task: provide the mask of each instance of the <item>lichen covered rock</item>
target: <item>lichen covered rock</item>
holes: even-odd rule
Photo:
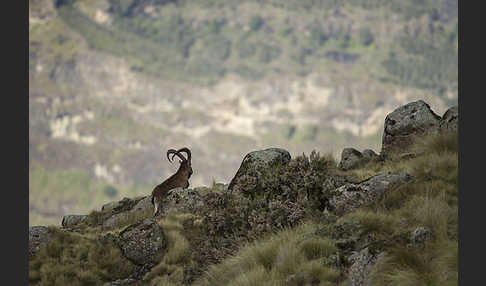
[[[378,261],[378,260],[384,256],[384,253],[382,252],[374,254],[367,248],[366,248],[352,255],[348,259],[351,264],[348,274],[349,286],[371,286],[369,275],[373,267]]]
[[[124,256],[136,264],[141,265],[149,263],[154,263],[155,258],[166,250],[168,246],[168,241],[163,229],[159,226],[155,220],[150,219],[146,219],[141,222],[132,225],[128,227],[119,234],[117,241],[118,245],[123,252]]]
[[[349,170],[354,168],[357,167],[364,157],[362,153],[359,151],[353,148],[344,148],[341,155],[341,160],[338,166],[341,170]]]
[[[48,227],[44,226],[31,226],[33,227],[29,227],[29,241],[28,245],[29,257],[30,257],[38,251],[42,246],[47,244],[52,238],[52,233]]]
[[[86,222],[88,217],[87,215],[67,215],[65,216],[64,216],[61,223],[63,227],[73,227],[82,223]]]
[[[234,177],[231,181],[228,187],[229,191],[240,191],[240,181],[244,181],[246,184],[253,180],[256,187],[257,182],[255,182],[265,175],[263,174],[271,168],[283,164],[287,164],[291,158],[290,153],[286,150],[279,148],[269,148],[264,150],[249,152],[244,158],[237,172]]]
[[[163,214],[173,211],[188,212],[197,212],[200,208],[204,206],[204,201],[200,194],[196,190],[190,189],[176,188],[169,191],[168,196],[164,198],[161,204],[161,209],[160,213]]]
[[[439,125],[440,125],[440,131],[442,132],[457,131],[458,129],[458,106],[453,106],[446,111],[442,117],[442,118]]]
[[[390,189],[393,185],[405,182],[411,179],[411,176],[405,173],[400,173],[398,174],[381,174],[373,177],[359,184],[351,184],[353,183],[346,184],[332,191],[332,195],[329,201],[329,211],[340,216],[346,213],[348,213],[362,206],[370,204],[378,200],[382,197],[383,193]]]
[[[386,116],[384,126],[384,131],[382,139],[382,149],[380,155],[386,156],[394,150],[408,147],[412,142],[413,136],[419,136],[438,132],[441,118],[433,112],[428,104],[421,100],[409,103],[396,109],[391,113]]]

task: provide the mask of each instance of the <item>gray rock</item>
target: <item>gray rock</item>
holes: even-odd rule
[[[233,191],[238,189],[238,185],[242,177],[246,176],[255,177],[254,173],[255,174],[262,173],[268,168],[281,164],[287,164],[291,158],[290,153],[286,150],[279,148],[269,148],[264,150],[249,152],[244,158],[237,172],[234,177],[231,181],[228,187],[228,190]],[[257,177],[253,179],[259,179]]]
[[[149,212],[153,211],[153,206],[151,202],[151,196],[149,195],[136,200],[126,204],[132,206],[129,209],[118,204],[115,208],[112,209],[112,213],[116,211],[114,210],[121,209],[125,211],[117,212],[112,215],[104,221],[103,220],[102,226],[103,230],[110,230],[116,228],[122,222],[131,216],[140,216]]]
[[[372,150],[370,149],[365,149],[362,153],[363,157],[369,160],[377,159],[380,156]]]
[[[440,122],[440,132],[457,131],[458,129],[458,106],[454,106],[454,107],[449,108],[444,114]]]
[[[168,246],[168,241],[163,229],[159,226],[155,220],[150,219],[146,219],[141,222],[132,225],[128,227],[119,234],[117,241],[117,243],[126,258],[136,264],[141,265],[149,263],[154,263],[155,258],[166,250]]]
[[[388,155],[391,151],[401,148],[402,149],[408,147],[412,142],[414,136],[434,133],[438,132],[441,117],[437,115],[431,110],[429,105],[420,99],[419,101],[409,103],[396,109],[385,117],[384,131],[382,139],[382,149],[380,155],[384,156]]]
[[[160,214],[168,213],[172,211],[191,212],[197,212],[200,208],[204,206],[204,201],[202,197],[196,189],[188,189],[176,188],[169,191],[168,196],[162,201]]]
[[[431,230],[429,228],[425,227],[418,227],[412,232],[411,236],[411,240],[414,246],[421,247],[423,247],[425,243],[433,238],[433,234]]]
[[[383,174],[377,175],[359,184],[346,184],[332,191],[332,196],[329,200],[329,211],[339,216],[343,215],[365,205],[368,205],[381,199],[383,193],[390,189],[392,185],[403,183],[410,180],[411,176],[405,173],[400,173],[398,174]]]
[[[344,148],[341,155],[341,160],[338,166],[341,170],[349,170],[355,168],[361,163],[363,158],[364,158],[363,154],[357,150],[353,148]]]
[[[103,211],[110,211],[117,207],[121,205],[121,201],[113,201],[115,202],[110,202],[103,205],[101,209]]]
[[[29,227],[29,241],[28,245],[29,257],[30,257],[38,251],[41,247],[45,245],[52,240],[53,236],[52,233],[48,227],[44,226],[31,226],[33,227]]]
[[[111,202],[103,205],[101,209],[102,213],[98,218],[95,224],[100,225],[106,230],[113,229],[116,224],[120,221],[126,218],[127,216],[133,214],[129,213],[134,209],[140,210],[141,208],[139,203],[143,200],[147,198],[147,196],[143,197],[127,198],[126,197],[119,201]]]
[[[65,216],[64,216],[61,223],[63,227],[73,227],[82,223],[86,221],[88,217],[87,215],[67,215]]]
[[[130,210],[130,212],[144,212],[148,210],[153,210],[153,205],[151,201],[152,198],[151,195],[148,195],[139,200]]]
[[[352,255],[348,258],[349,262],[353,264],[349,268],[348,276],[349,284],[351,286],[371,286],[369,275],[373,267],[378,261],[380,259],[385,256],[383,252],[376,254],[370,253],[369,249],[365,248],[359,252]]]

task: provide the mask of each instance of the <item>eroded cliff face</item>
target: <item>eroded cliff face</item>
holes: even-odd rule
[[[135,72],[121,59],[95,52],[87,51],[76,56],[74,62],[54,68],[51,80],[60,88],[65,87],[74,90],[70,96],[54,95],[32,91],[30,101],[34,121],[40,121],[48,134],[44,140],[73,143],[89,148],[102,148],[106,146],[116,146],[140,153],[147,152],[154,158],[159,158],[165,149],[180,146],[190,146],[198,151],[194,164],[196,170],[203,170],[210,166],[216,179],[227,182],[230,171],[236,168],[236,159],[249,149],[259,146],[291,144],[291,153],[297,153],[301,146],[312,145],[318,151],[330,151],[345,147],[345,142],[333,142],[332,137],[320,135],[324,133],[348,136],[359,142],[364,138],[374,138],[372,148],[377,148],[385,114],[405,102],[425,97],[439,115],[446,109],[444,101],[437,97],[427,96],[416,90],[401,91],[397,89],[385,92],[385,87],[367,91],[364,83],[351,82],[345,90],[315,74],[300,79],[278,78],[260,82],[253,82],[230,75],[209,86],[169,82],[145,76]],[[167,176],[170,170],[163,170],[144,177],[139,177],[125,171],[129,167],[114,161],[110,167],[118,169],[128,181],[132,178],[139,182],[155,182],[163,171]],[[383,98],[377,102],[367,105],[359,94],[372,92],[381,93]],[[197,184],[210,184],[209,174],[198,172],[193,179]],[[132,127],[136,129],[142,128],[144,132],[125,133],[122,129]],[[108,163],[101,160],[91,162],[91,169]],[[226,159],[216,165],[211,164],[213,156]],[[299,137],[313,138],[296,143],[288,142]],[[154,162],[143,162],[155,168],[161,167]],[[119,121],[120,127],[109,121]],[[233,142],[231,146],[222,142]],[[43,114],[36,109],[45,110]],[[38,131],[32,130],[33,136]]]

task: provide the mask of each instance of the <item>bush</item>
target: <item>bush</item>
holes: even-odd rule
[[[54,237],[52,241],[44,247],[29,260],[29,284],[36,285],[100,285],[106,282],[127,277],[135,270],[134,265],[123,256],[119,248],[112,242],[108,240],[96,239],[91,239],[78,234],[61,231],[56,228],[52,228]]]

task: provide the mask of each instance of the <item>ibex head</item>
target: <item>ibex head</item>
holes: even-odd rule
[[[167,158],[171,164],[173,160],[176,155],[180,158],[180,164],[179,170],[187,174],[187,179],[189,179],[193,172],[191,164],[191,151],[186,147],[184,147],[178,150],[173,149],[169,149],[167,152]],[[186,159],[184,156],[180,153],[182,152],[186,153],[187,157]],[[172,159],[168,156],[172,154]]]

